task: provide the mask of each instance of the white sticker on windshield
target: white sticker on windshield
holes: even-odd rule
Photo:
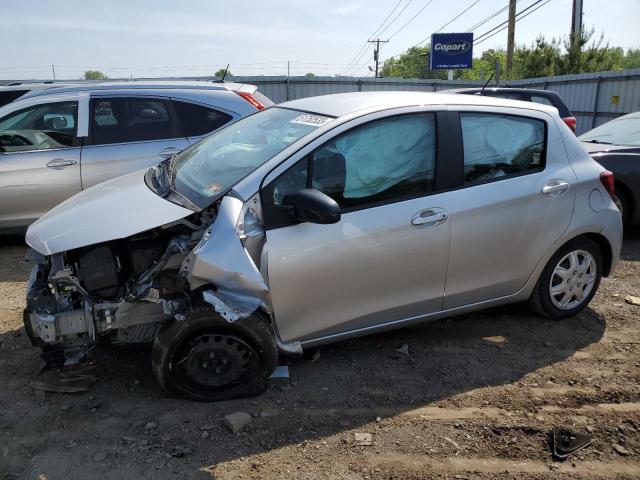
[[[290,122],[292,123],[306,125],[318,127],[323,125],[331,120],[331,118],[319,115],[311,114],[304,114],[297,117]]]

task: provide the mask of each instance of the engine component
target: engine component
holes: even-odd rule
[[[77,268],[77,276],[82,285],[88,292],[103,298],[109,298],[115,296],[118,292],[121,282],[120,277],[121,267],[119,259],[112,252],[109,246],[104,245],[92,248],[84,252],[78,257]]]

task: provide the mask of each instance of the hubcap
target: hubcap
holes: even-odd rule
[[[257,361],[257,355],[254,349],[241,339],[233,335],[202,334],[184,343],[175,353],[171,368],[180,382],[192,389],[209,391],[224,389],[242,382],[245,377],[255,368]]]
[[[565,255],[557,264],[551,276],[549,287],[549,291],[552,303],[558,308],[564,310],[570,310],[581,305],[588,296],[593,288],[596,278],[596,263],[592,256],[586,251],[582,250],[575,250]]]

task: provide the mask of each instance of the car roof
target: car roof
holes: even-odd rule
[[[377,111],[392,108],[425,105],[467,105],[490,106],[509,106],[523,109],[543,111],[553,113],[557,109],[549,106],[515,100],[483,96],[472,96],[435,92],[387,91],[382,92],[359,92],[335,94],[304,98],[283,103],[277,106],[306,111],[334,117],[342,117],[363,110]]]
[[[103,91],[124,90],[153,90],[182,89],[225,91],[247,91],[251,93],[258,88],[253,85],[241,83],[225,82],[193,81],[150,80],[148,81],[118,81],[94,82],[64,87],[60,87],[50,90],[42,90],[27,94],[20,98],[30,98],[38,96],[44,96],[50,94]]]

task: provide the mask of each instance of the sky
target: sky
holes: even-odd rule
[[[211,0],[101,0],[0,0],[2,7],[0,38],[0,79],[50,79],[54,65],[57,79],[79,79],[85,70],[100,70],[112,78],[178,76],[208,76],[229,63],[231,72],[236,75],[286,75],[289,61],[291,75],[303,75],[310,72],[320,76],[340,74],[359,76],[371,75],[372,49],[366,42],[372,35],[390,41],[381,47],[381,60],[397,54],[427,38],[468,7],[466,12],[444,28],[442,32],[464,32],[508,4],[508,0],[284,0],[223,2]],[[584,0],[584,27],[595,27],[597,34],[603,33],[612,46],[640,48],[640,35],[637,24],[640,14],[640,0]],[[568,36],[571,24],[572,0],[549,0],[536,11],[516,23],[515,42],[530,44],[542,32],[547,38]],[[505,47],[507,34],[506,29],[474,47],[474,55],[479,55],[484,49]],[[505,21],[508,15],[506,10],[474,30],[476,37]],[[537,0],[518,0],[518,12]]]

